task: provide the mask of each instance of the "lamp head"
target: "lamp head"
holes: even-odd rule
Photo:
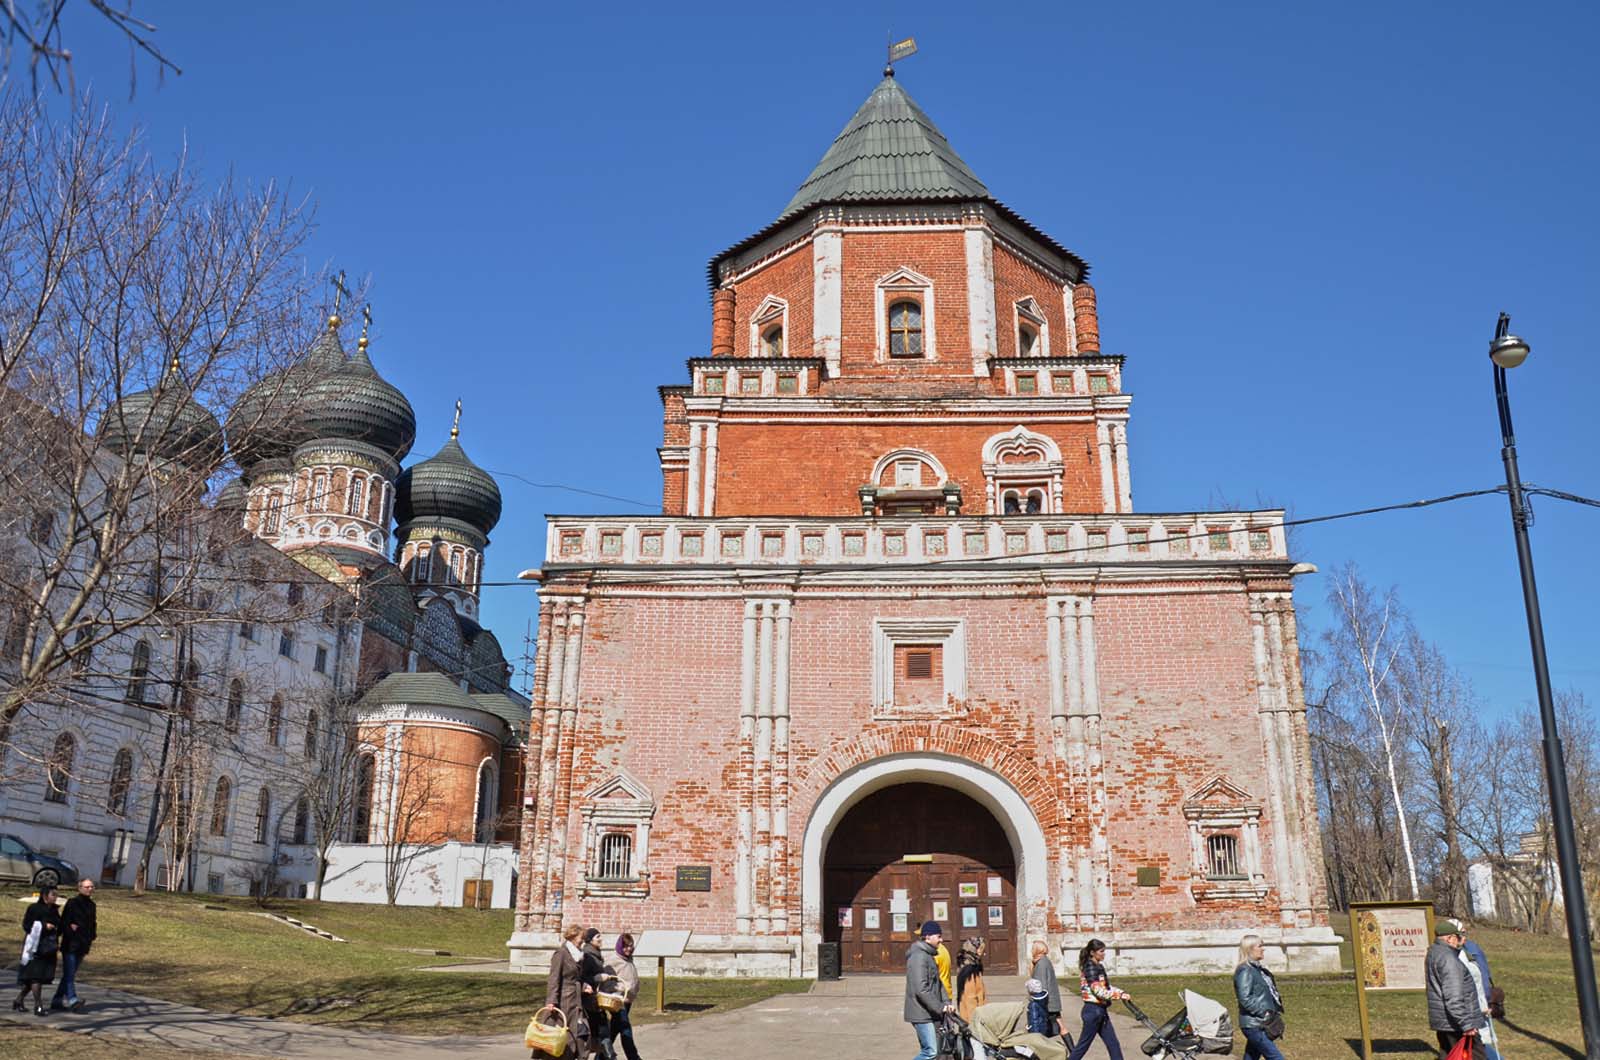
[[[1504,369],[1512,369],[1523,363],[1531,352],[1527,342],[1512,334],[1506,334],[1497,337],[1492,341],[1489,350],[1489,355],[1494,364]]]

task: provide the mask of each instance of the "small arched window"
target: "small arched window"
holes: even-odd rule
[[[180,690],[180,711],[185,718],[193,718],[196,698],[199,686],[200,676],[200,667],[197,661],[192,659],[187,662],[184,670],[182,686]]]
[[[243,707],[244,687],[241,679],[235,678],[230,682],[224,724],[225,731],[235,734],[239,731]]]
[[[231,782],[227,776],[218,777],[215,789],[209,831],[213,837],[226,837],[231,797]]]
[[[762,355],[768,357],[783,357],[784,341],[784,331],[781,324],[769,328],[762,333]]]
[[[1038,332],[1033,328],[1027,325],[1019,325],[1019,356],[1024,357],[1032,356],[1038,341]]]
[[[317,751],[319,718],[318,712],[314,709],[310,709],[307,714],[305,726],[304,747],[305,757],[310,758],[315,757]]]
[[[375,782],[375,761],[371,754],[363,754],[358,760],[356,772],[351,838],[352,842],[365,844],[371,842],[371,821]]]
[[[351,515],[361,517],[364,513],[366,477],[353,476],[349,484],[347,502],[347,513]]]
[[[1024,507],[1027,514],[1037,514],[1042,512],[1044,507],[1044,496],[1041,490],[1032,490],[1028,492]]]
[[[256,815],[254,841],[259,844],[267,843],[270,826],[271,797],[268,789],[262,788],[259,794]]]
[[[313,477],[309,510],[315,512],[327,511],[328,506],[328,479],[325,473],[318,472]]]
[[[632,836],[621,832],[603,834],[600,841],[596,869],[597,879],[605,881],[621,881],[631,879]]]
[[[412,566],[414,583],[421,584],[426,584],[430,580],[431,548],[427,545],[417,545]]]
[[[267,732],[269,742],[273,747],[282,746],[283,706],[281,696],[275,694],[270,701],[268,717]]]
[[[64,732],[57,737],[47,764],[47,789],[45,795],[46,801],[63,804],[67,802],[71,778],[75,760],[76,744],[75,738],[69,733]]]
[[[923,336],[922,307],[920,303],[903,299],[890,305],[888,311],[889,337],[889,353],[891,357],[921,357],[923,353]]]
[[[491,761],[486,760],[481,763],[478,773],[476,836],[478,842],[492,842],[494,838],[493,833],[493,823],[496,811],[495,802],[494,767]]]
[[[263,532],[270,535],[280,532],[282,512],[283,496],[281,491],[273,490],[269,496]]]
[[[1017,515],[1022,513],[1022,503],[1018,494],[1014,491],[1009,491],[1004,494],[1003,501],[1003,515]]]
[[[107,809],[112,815],[120,817],[127,816],[133,769],[133,752],[127,748],[121,748],[114,757],[111,772],[107,803]]]
[[[127,700],[134,703],[142,703],[146,702],[147,682],[150,665],[150,656],[151,650],[148,642],[142,640],[135,643],[132,650],[127,693]]]
[[[293,825],[292,840],[293,844],[304,844],[308,842],[310,813],[308,800],[303,797],[297,800]]]

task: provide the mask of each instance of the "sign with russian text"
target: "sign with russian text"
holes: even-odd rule
[[[678,865],[676,869],[676,891],[694,891],[709,892],[711,888],[711,867],[707,865]]]
[[[1362,950],[1363,986],[1369,990],[1426,990],[1425,959],[1430,942],[1427,909],[1418,907],[1386,908],[1379,907],[1355,910],[1355,942]]]

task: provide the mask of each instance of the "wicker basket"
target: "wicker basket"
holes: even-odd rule
[[[624,995],[601,992],[597,994],[597,1005],[600,1010],[610,1013],[622,1012],[626,1005],[626,999]]]
[[[559,1057],[565,1054],[570,1038],[570,1033],[565,1015],[561,1010],[552,1006],[546,1006],[536,1012],[525,1030],[525,1047],[545,1053],[553,1057]],[[540,1019],[547,1013],[552,1013],[559,1018],[560,1024],[543,1023]]]

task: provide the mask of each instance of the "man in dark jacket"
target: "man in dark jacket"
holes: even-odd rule
[[[76,976],[83,960],[87,956],[96,937],[96,908],[92,896],[96,887],[93,879],[83,878],[78,884],[78,893],[66,902],[62,911],[63,933],[61,948],[63,967],[62,978],[51,1000],[51,1009],[57,1010],[69,1007],[80,1011],[84,1004],[76,995]]]
[[[1427,952],[1425,968],[1427,1003],[1430,1027],[1435,1030],[1440,1047],[1446,1055],[1464,1035],[1472,1034],[1472,1054],[1475,1060],[1485,1060],[1486,1054],[1475,1032],[1487,1024],[1487,1012],[1480,1004],[1475,984],[1459,955],[1465,941],[1465,931],[1459,922],[1448,918],[1435,920],[1436,940]]]
[[[907,952],[904,1020],[912,1025],[921,1049],[914,1060],[934,1060],[937,1054],[937,1034],[935,1022],[952,1009],[951,1001],[939,977],[935,955],[942,938],[941,927],[936,921],[927,921],[921,928],[919,940],[911,945]]]

